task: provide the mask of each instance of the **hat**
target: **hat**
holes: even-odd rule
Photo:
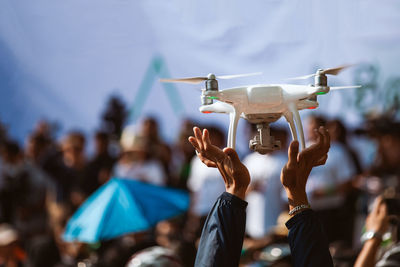
[[[126,127],[123,131],[121,136],[120,143],[121,147],[124,152],[137,151],[147,151],[146,146],[146,140],[143,136],[139,135],[135,126],[131,125]]]

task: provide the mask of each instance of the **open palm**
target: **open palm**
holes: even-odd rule
[[[241,195],[245,192],[250,181],[250,176],[247,168],[243,165],[234,149],[230,148],[225,148],[222,150],[211,143],[208,130],[204,129],[202,133],[198,127],[194,127],[193,131],[195,136],[190,136],[189,141],[197,151],[198,156],[203,163],[209,167],[218,168],[224,180],[226,189],[230,193],[237,194],[239,191]]]
[[[318,136],[317,142],[299,153],[299,144],[296,140],[290,144],[288,152],[288,161],[282,170],[281,177],[281,181],[288,195],[289,201],[296,200],[295,202],[307,202],[307,199],[305,191],[307,181],[310,173],[313,167],[325,164],[328,156],[327,154],[330,147],[330,138],[328,132],[324,127],[321,127],[317,130]]]

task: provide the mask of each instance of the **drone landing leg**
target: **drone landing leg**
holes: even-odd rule
[[[289,125],[290,130],[292,135],[292,139],[294,140],[298,140],[297,135],[297,134],[293,118],[293,114],[290,112],[285,112],[284,116],[286,119]]]
[[[297,108],[295,103],[289,103],[288,107],[289,107],[290,112],[294,115],[294,119],[296,123],[297,128],[299,132],[300,138],[300,143],[302,151],[304,148],[305,150],[305,142],[303,129],[301,119]]]
[[[228,135],[227,146],[228,147],[235,149],[236,135],[237,128],[239,117],[240,119],[240,114],[235,108],[233,112],[230,112],[230,123]]]

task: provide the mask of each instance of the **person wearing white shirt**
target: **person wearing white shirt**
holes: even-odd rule
[[[149,153],[148,146],[146,146],[145,139],[136,132],[135,128],[131,127],[127,127],[124,131],[121,138],[122,155],[120,159],[113,168],[113,176],[120,178],[132,179],[156,185],[161,186],[166,185],[166,176],[161,163],[159,161],[151,159]]]
[[[248,168],[251,178],[250,189],[246,197],[248,204],[247,212],[246,229],[247,234],[253,238],[262,238],[276,225],[278,217],[285,207],[286,202],[281,197],[281,192],[283,189],[280,179],[281,170],[287,161],[287,155],[284,151],[286,148],[287,132],[283,129],[271,129],[272,134],[276,139],[281,141],[282,150],[277,151],[264,155],[254,152],[248,155],[243,161],[244,165]]]
[[[217,168],[209,168],[202,163],[198,157],[194,157],[191,162],[190,173],[187,184],[188,188],[192,194],[192,203],[191,212],[198,217],[203,217],[207,215],[213,206],[216,200],[225,189],[224,183]],[[212,143],[220,147],[224,147],[225,139],[223,132],[219,129],[215,127],[207,127],[210,133],[210,138],[212,139]]]
[[[217,168],[210,168],[203,164],[198,157],[194,157],[191,163],[191,170],[187,185],[189,189],[192,193],[192,211],[196,216],[200,217],[207,216],[212,207],[216,200],[225,190],[225,186],[223,181]]]
[[[336,133],[329,134],[332,136],[330,148],[328,154],[328,158],[323,168],[319,167],[313,168],[309,176],[306,189],[307,194],[310,205],[318,214],[323,224],[327,234],[329,242],[340,240],[345,241],[351,246],[351,239],[349,235],[348,229],[353,229],[352,221],[349,219],[348,210],[352,207],[346,207],[346,200],[352,179],[356,175],[357,171],[354,162],[344,144],[335,140]],[[325,126],[326,122],[322,117],[312,117],[308,119],[307,132],[309,141],[307,147],[315,141],[317,137],[315,130],[321,126]]]

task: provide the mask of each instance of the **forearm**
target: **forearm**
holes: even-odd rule
[[[329,250],[329,245],[321,224],[315,213],[311,210],[304,210],[291,218],[286,224],[286,225],[289,230],[288,238],[292,256],[292,259],[294,266],[333,266],[332,259]]]
[[[246,217],[246,209],[247,203],[234,195],[225,192],[219,197],[207,218],[202,233],[196,259],[195,266],[238,266],[244,237]]]
[[[246,188],[242,187],[230,186],[231,187],[226,187],[226,192],[239,198],[242,200],[245,200],[246,190],[247,192],[247,186]]]
[[[372,238],[374,239],[367,240],[364,244],[362,249],[359,255],[358,256],[354,266],[357,267],[371,267],[375,266],[376,260],[376,255],[379,248],[380,243],[380,239]]]

